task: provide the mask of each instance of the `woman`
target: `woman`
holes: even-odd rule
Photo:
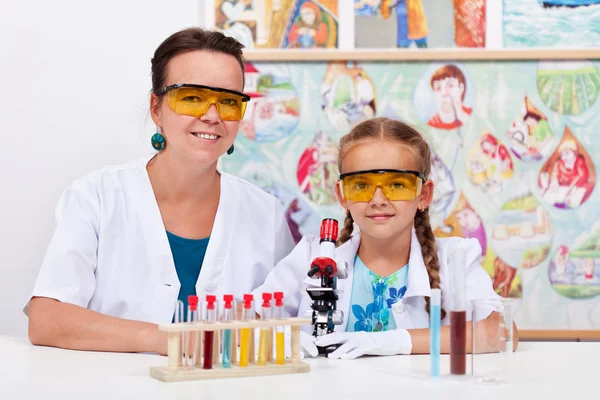
[[[62,195],[57,206],[57,226],[40,271],[30,300],[23,310],[29,317],[29,337],[33,344],[85,350],[166,353],[167,338],[156,325],[171,322],[177,300],[196,293],[203,300],[207,294],[233,293],[237,298],[259,286],[276,263],[295,246],[282,207],[276,199],[256,186],[217,170],[218,157],[234,150],[233,144],[249,97],[241,92],[244,86],[242,44],[217,32],[189,29],[174,34],[159,46],[152,60],[152,93],[150,97],[151,114],[158,131],[151,139],[158,154],[124,165],[108,167],[75,181]]]

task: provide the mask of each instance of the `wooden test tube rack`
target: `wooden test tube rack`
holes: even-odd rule
[[[168,366],[150,367],[150,376],[164,382],[216,379],[255,376],[260,376],[303,373],[309,372],[310,365],[300,360],[300,328],[304,325],[311,325],[313,321],[309,318],[285,318],[283,319],[256,320],[242,321],[238,320],[210,322],[206,321],[199,321],[195,323],[179,323],[159,325],[159,330],[168,332]],[[277,364],[273,361],[268,361],[266,365],[258,365],[255,359],[251,357],[251,362],[246,366],[239,366],[239,357],[233,357],[230,368],[223,368],[221,364],[214,363],[212,369],[203,369],[202,364],[192,367],[183,365],[182,342],[182,333],[195,332],[215,331],[215,342],[221,330],[229,329],[235,331],[245,328],[252,328],[251,337],[254,333],[254,329],[269,327],[272,331],[278,326],[291,326],[291,358],[285,360],[285,364]],[[237,343],[232,348],[232,354],[236,353]],[[272,351],[271,345],[267,352]],[[253,345],[258,347],[258,342]]]

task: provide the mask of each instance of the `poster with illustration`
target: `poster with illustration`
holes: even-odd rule
[[[600,0],[503,0],[503,46],[509,48],[547,48],[551,47],[566,48],[579,48],[600,47],[600,31],[597,26],[600,19]]]
[[[347,131],[358,122],[374,117],[377,109],[377,102],[374,87],[371,79],[357,63],[349,65],[345,62],[330,62],[324,76],[321,88],[321,100],[323,110],[331,124],[338,130],[343,132]]]
[[[546,157],[551,149],[554,142],[554,135],[550,126],[547,116],[535,106],[529,97],[525,96],[521,109],[509,128],[507,132],[511,152],[519,159],[526,162],[537,162]]]
[[[588,69],[573,68],[571,62],[556,62],[549,68],[541,68],[538,61],[436,63],[426,62],[347,62],[252,62],[247,74],[249,94],[254,94],[248,106],[249,117],[254,106],[254,135],[240,130],[235,142],[235,153],[219,158],[220,169],[244,177],[275,196],[281,203],[295,240],[306,234],[318,235],[322,218],[336,218],[342,227],[346,213],[335,197],[335,185],[339,175],[337,160],[339,139],[354,126],[370,116],[386,116],[406,122],[423,133],[432,150],[432,169],[429,177],[434,183],[434,196],[429,212],[435,237],[459,236],[478,240],[482,248],[480,263],[490,277],[490,284],[500,296],[521,299],[516,321],[521,329],[600,329],[600,291],[596,292],[600,262],[593,246],[600,231],[594,224],[600,220],[600,193],[595,189],[597,164],[600,160],[600,101],[595,100],[594,72],[600,65],[600,60],[591,60],[582,65]],[[470,110],[465,120],[455,118],[451,130],[428,124],[436,114],[441,122],[448,121],[446,111],[457,107]],[[431,82],[437,71],[445,74],[451,64],[462,74],[449,75],[439,88],[437,102]],[[260,116],[265,101],[273,103],[271,119],[263,125]],[[541,71],[561,71],[559,78],[542,76]],[[564,94],[552,94],[553,90],[570,91],[569,103]],[[578,78],[572,79],[566,71],[575,72]],[[554,80],[554,90],[547,79]]]
[[[584,146],[577,139],[567,125],[562,138],[553,154],[547,159],[540,171],[538,183],[543,200],[557,208],[564,209],[570,209],[579,207],[589,198],[596,184],[596,172],[594,163]]]
[[[338,44],[338,0],[215,0],[215,28],[226,35],[234,38],[243,44],[247,49],[260,48],[284,48],[303,49],[336,48]]]
[[[498,140],[498,138],[489,132],[485,132],[473,146],[469,154],[467,162],[467,172],[471,183],[487,193],[497,193],[508,185],[513,175],[513,163],[511,155],[504,144]]]
[[[261,72],[251,63],[245,63],[245,87],[244,92],[250,96],[252,100],[248,103],[244,117],[240,125],[240,133],[250,139],[258,142],[275,141],[289,135],[297,127],[300,117],[300,110],[297,90],[290,81],[285,72],[269,66],[262,66]]]
[[[511,196],[497,212],[492,230],[492,245],[497,255],[505,262],[512,266],[524,269],[536,267],[546,259],[551,247],[553,235],[552,221],[547,211],[535,197],[523,177],[520,177],[518,185],[511,194]]]
[[[549,264],[548,272],[548,276],[553,289],[567,298],[578,299],[592,298],[600,295],[600,223],[596,222],[592,227],[590,231],[582,232],[574,241],[572,246],[564,244],[558,247]]]
[[[481,48],[485,47],[486,25],[486,0],[354,0],[355,28],[355,48],[441,48],[470,47]]]
[[[560,114],[569,115],[579,115],[586,112],[597,101],[600,90],[600,74],[597,67],[589,61],[575,61],[558,63],[558,62],[543,61],[539,63],[537,74],[537,86],[539,95],[544,103],[552,110]]]

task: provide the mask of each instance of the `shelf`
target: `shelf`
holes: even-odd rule
[[[366,49],[344,50],[331,49],[313,50],[252,49],[244,51],[244,56],[247,61],[272,61],[281,62],[292,61],[296,62],[304,61],[424,61],[463,60],[467,61],[488,60],[577,60],[600,59],[600,49],[511,49],[495,50],[458,48],[441,50],[435,49]]]

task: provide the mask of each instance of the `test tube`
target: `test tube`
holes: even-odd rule
[[[440,373],[440,335],[441,323],[440,319],[441,311],[441,289],[431,289],[430,300],[430,357],[431,365],[430,363],[431,375],[433,377],[438,377]]]
[[[285,364],[285,342],[284,325],[277,325],[276,332],[276,364]],[[283,319],[283,304],[284,292],[275,292],[273,295],[275,300],[274,317],[277,319]]]
[[[222,368],[230,368],[231,364],[232,344],[232,329],[223,329],[222,350]],[[223,321],[231,321],[234,319],[233,314],[233,295],[229,294],[223,295],[224,299]]]
[[[270,328],[268,326],[264,326],[260,328],[259,347],[259,352],[258,365],[266,365],[270,349],[269,336],[271,332]],[[272,293],[263,293],[262,296],[263,301],[262,306],[263,312],[262,319],[267,320],[271,318],[271,306],[270,302],[272,297]]]
[[[250,359],[253,360],[254,348],[253,343],[254,333],[252,328],[242,328],[240,334],[240,361],[239,363],[240,367],[244,367],[248,366]],[[253,294],[244,294],[243,299],[243,304],[242,319],[248,321],[254,319],[254,310],[252,305],[253,301]]]
[[[197,364],[199,355],[199,342],[200,336],[199,332],[190,331],[185,333],[186,338],[185,343],[185,365],[191,367]],[[189,295],[188,298],[187,323],[192,324],[199,322],[198,303],[198,297],[194,295]]]
[[[204,332],[204,356],[203,369],[212,369],[213,361],[214,332],[213,330],[208,330]],[[206,298],[207,318],[205,319],[209,322],[213,322],[216,321],[216,310],[215,308],[216,296],[212,295],[207,295]]]
[[[182,332],[170,332],[168,335],[168,366],[172,369],[176,369],[182,366],[183,362],[184,336]],[[174,311],[173,323],[177,324],[185,322],[184,303],[180,300],[178,300]]]
[[[454,375],[466,375],[466,261],[463,253],[460,252],[454,255],[454,264],[451,270],[452,278],[452,298],[450,310],[450,373]]]

